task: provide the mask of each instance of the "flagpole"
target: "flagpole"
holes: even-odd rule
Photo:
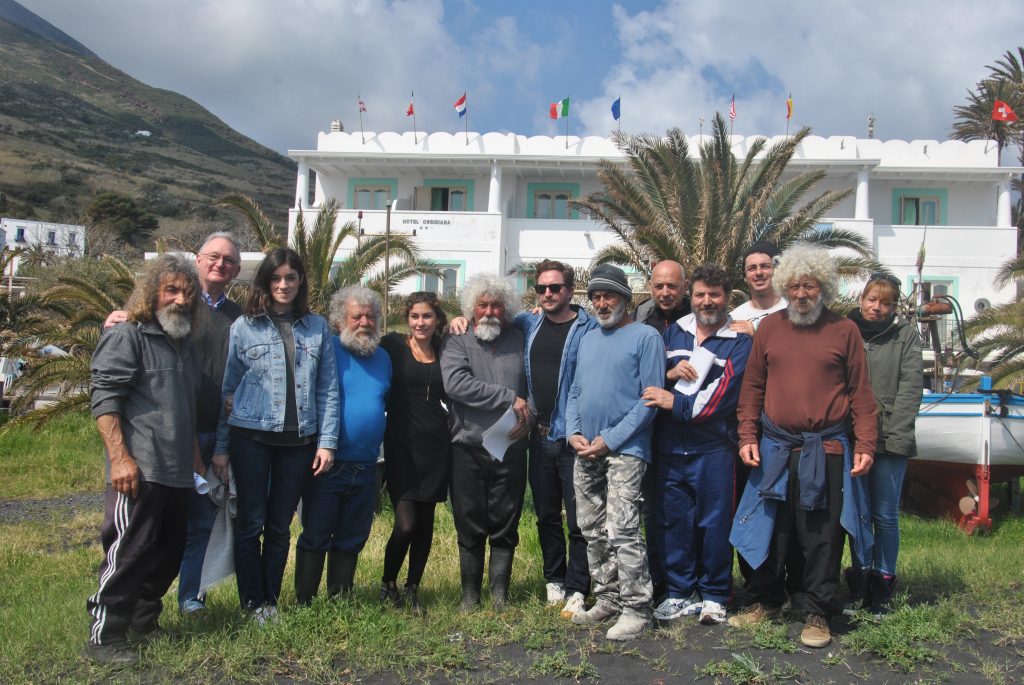
[[[730,120],[729,137],[730,139],[729,143],[731,148],[732,144],[731,137],[732,139],[735,116],[733,113],[735,112],[735,94],[733,94],[731,102],[731,106],[730,113],[731,113]]]
[[[413,123],[414,133],[414,146],[417,142],[417,136],[416,113],[414,103],[414,91],[411,91],[411,100],[410,104],[412,108]]]
[[[619,116],[617,119],[617,121],[618,130],[621,134],[621,93],[618,97],[619,107]]]
[[[464,91],[464,97],[466,97],[465,122],[465,142],[468,147],[468,128],[469,128],[468,124],[469,120],[468,109],[468,91]]]
[[[787,138],[789,135],[790,121],[792,113],[792,95],[790,92],[787,102],[786,135]]]
[[[705,117],[701,116],[699,118],[699,136],[702,137],[704,118]]]
[[[365,144],[365,138],[363,126],[363,119],[362,115],[363,109],[361,96],[358,90],[357,93],[357,107],[359,114],[360,130],[362,143]]]

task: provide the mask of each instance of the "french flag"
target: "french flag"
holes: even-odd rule
[[[467,96],[465,92],[454,104],[454,108],[458,114],[460,118],[465,116],[466,112],[466,104]]]

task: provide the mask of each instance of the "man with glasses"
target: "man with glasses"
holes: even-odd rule
[[[577,368],[566,407],[566,430],[570,447],[576,452],[574,477],[578,522],[588,544],[588,559],[596,603],[589,611],[576,613],[571,620],[577,625],[594,625],[619,617],[605,635],[609,640],[635,640],[651,623],[652,588],[645,545],[640,533],[640,490],[644,474],[651,459],[651,436],[656,408],[646,406],[641,396],[645,387],[664,385],[665,353],[661,338],[653,328],[632,321],[627,309],[633,294],[622,269],[602,264],[592,270],[587,292],[600,327],[583,336],[577,356]]]
[[[530,400],[537,412],[536,425],[530,440],[529,478],[537,519],[538,536],[542,552],[547,602],[553,605],[566,601],[561,613],[567,619],[583,610],[590,583],[587,556],[587,543],[577,523],[576,503],[573,482],[574,451],[566,444],[565,419],[569,390],[575,377],[579,345],[584,335],[599,326],[598,322],[583,309],[573,303],[574,273],[573,268],[558,261],[545,260],[537,265],[535,290],[542,314],[520,313],[515,322],[526,330],[525,366]],[[568,559],[562,516],[563,505],[568,529]]]
[[[211,314],[204,328],[192,337],[194,353],[198,359],[200,374],[196,408],[196,428],[202,458],[207,468],[212,468],[222,482],[228,482],[228,463],[211,462],[221,404],[221,390],[231,325],[242,313],[241,306],[226,297],[226,290],[241,270],[240,251],[234,236],[226,232],[215,232],[208,236],[197,251],[196,260],[202,299],[209,308]],[[178,598],[180,610],[185,613],[197,612],[206,608],[201,586],[202,568],[217,509],[208,496],[192,492],[188,504],[187,542],[179,573]],[[127,312],[115,311],[107,317],[105,329],[127,319]]]
[[[826,308],[839,292],[837,270],[826,249],[800,243],[788,249],[775,269],[776,287],[790,302],[783,313],[765,318],[755,336],[742,385],[738,407],[740,456],[752,470],[733,523],[730,541],[754,569],[748,586],[755,603],[728,621],[734,627],[750,625],[778,615],[787,593],[784,580],[787,554],[797,545],[803,571],[799,586],[808,615],[800,639],[806,647],[826,647],[831,640],[828,618],[842,610],[837,600],[844,536],[848,533],[860,558],[867,558],[872,544],[865,479],[858,478],[870,470],[877,440],[877,411],[861,334],[854,322]]]

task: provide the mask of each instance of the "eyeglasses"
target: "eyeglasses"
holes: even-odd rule
[[[227,255],[222,255],[218,253],[201,253],[200,255],[212,264],[219,262],[223,262],[226,266],[233,267],[239,266],[240,261]]]
[[[567,288],[566,284],[558,283],[544,285],[538,284],[532,286],[536,294],[541,295],[547,291],[553,294],[559,294],[563,288]]]
[[[902,285],[900,279],[890,274],[882,272],[875,272],[870,275],[868,281],[869,283],[873,281],[880,280],[888,282],[898,290],[900,290]]]

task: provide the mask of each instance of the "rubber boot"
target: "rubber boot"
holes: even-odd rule
[[[475,610],[479,606],[483,573],[484,553],[483,547],[469,549],[459,546],[462,599],[459,612],[469,613]]]
[[[326,553],[322,551],[313,551],[296,548],[295,591],[297,603],[301,605],[307,605],[311,603],[318,591],[322,575]]]
[[[896,587],[897,579],[895,575],[884,574],[875,570],[871,570],[868,581],[869,587],[868,593],[869,597],[869,610],[877,619],[890,612],[890,603]]]
[[[490,552],[489,573],[489,580],[492,605],[495,611],[502,612],[507,608],[509,602],[508,593],[514,553],[514,548],[492,547]]]
[[[346,597],[351,593],[353,587],[358,555],[337,550],[333,550],[328,553],[327,562],[327,578],[326,582],[328,593],[332,598],[340,595]]]

